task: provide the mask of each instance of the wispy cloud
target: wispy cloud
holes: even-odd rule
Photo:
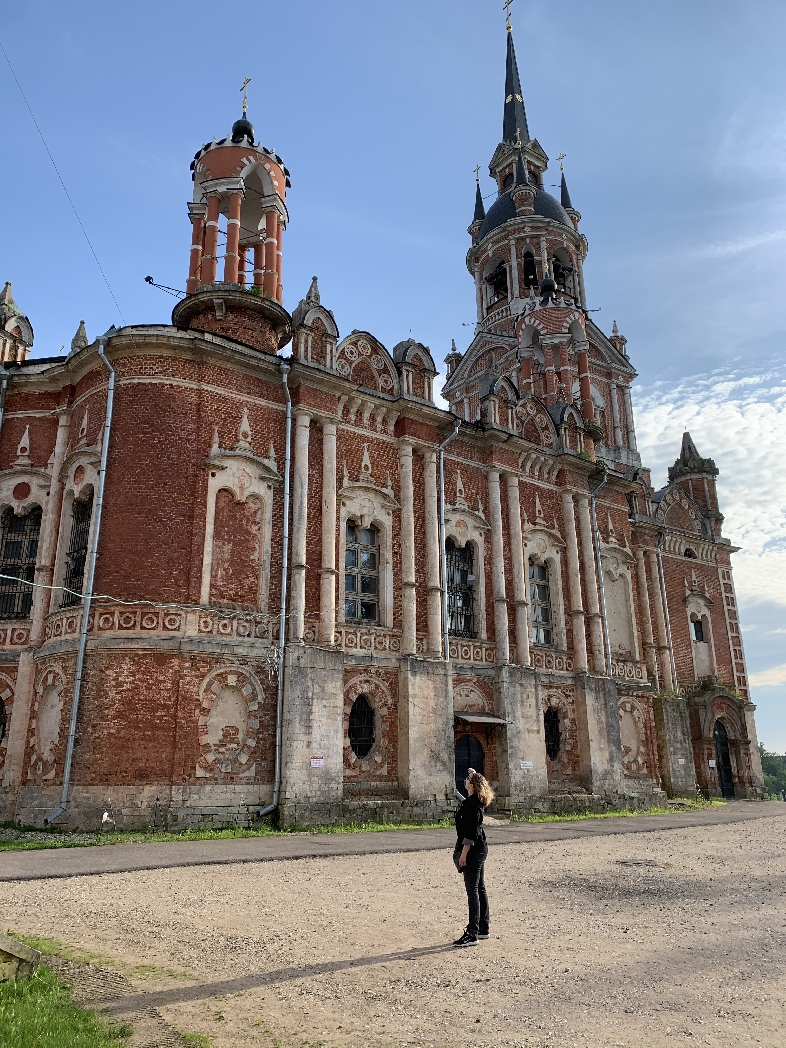
[[[750,675],[749,680],[752,687],[774,687],[786,684],[786,662],[757,673]]]
[[[698,258],[717,258],[732,257],[763,246],[769,243],[786,239],[786,230],[778,230],[743,236],[724,242],[699,245],[689,253]]]

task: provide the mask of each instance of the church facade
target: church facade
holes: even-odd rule
[[[636,374],[620,332],[603,333],[587,313],[583,271],[588,246],[562,174],[560,201],[543,189],[548,158],[529,130],[509,31],[502,140],[489,165],[499,193],[487,212],[478,185],[466,264],[475,287],[477,326],[469,348],[448,353],[443,408],[435,402],[436,363],[427,347],[409,338],[389,350],[367,331],[342,336],[314,281],[292,315],[284,308],[282,266],[289,174],[282,158],[259,143],[245,113],[227,138],[206,143],[192,161],[191,250],[186,291],[167,325],[114,327],[92,343],[81,324],[66,357],[30,358],[34,332],[6,286],[0,300],[0,818],[95,827],[106,809],[121,826],[221,824],[276,813],[282,824],[375,818],[436,819],[452,807],[468,765],[483,771],[497,789],[499,807],[515,811],[605,809],[694,794],[759,797],[762,778],[727,541],[716,493],[717,469],[685,433],[666,486],[656,490],[637,450],[630,388]]]

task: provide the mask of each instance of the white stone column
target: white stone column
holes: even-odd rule
[[[336,438],[337,428],[335,422],[324,420],[322,424],[323,454],[322,485],[322,563],[320,585],[320,619],[319,642],[324,645],[333,645],[335,632],[336,610],[336,529],[337,507],[336,456]]]
[[[616,382],[610,382],[610,394],[612,413],[614,440],[615,447],[623,447],[622,435],[617,388]]]
[[[661,673],[661,680],[668,691],[674,691],[674,685],[668,641],[664,609],[661,592],[657,553],[655,549],[648,549],[647,552],[649,561],[653,600],[658,638],[657,640],[659,661]]]
[[[630,450],[635,451],[637,450],[631,394],[629,385],[626,384],[623,388],[624,394],[626,419],[628,442]]]
[[[295,411],[294,458],[292,490],[291,557],[291,598],[288,637],[291,642],[300,644],[304,642],[307,523],[308,515],[308,456],[310,416],[307,412]]]
[[[504,554],[500,489],[500,476],[498,470],[491,470],[488,475],[492,557],[492,583],[494,603],[494,615],[497,665],[509,663],[508,616],[505,582]]]
[[[424,451],[424,489],[426,568],[428,648],[431,654],[438,656],[442,653],[442,641],[440,563],[437,492],[437,453],[431,449]],[[449,653],[445,653],[446,659]]]
[[[602,674],[606,672],[603,635],[599,601],[598,588],[589,505],[589,495],[584,493],[577,494],[578,512],[584,582],[587,605],[586,613],[590,621],[590,641],[592,654],[593,668],[596,673]]]
[[[477,318],[478,322],[482,321],[484,313],[483,291],[481,279],[480,267],[476,264],[474,268],[474,274],[476,294],[476,300]]]
[[[577,258],[577,262],[579,285],[579,289],[581,302],[581,306],[585,309],[587,308],[586,303],[586,297],[583,273],[583,264],[580,254]]]
[[[416,653],[416,590],[414,512],[413,469],[413,449],[411,444],[404,443],[399,446],[399,456],[401,544],[402,626],[402,655],[410,655]]]
[[[585,623],[585,617],[582,600],[581,580],[575,515],[572,492],[562,491],[562,504],[566,543],[566,553],[571,609],[571,616],[573,639],[574,669],[576,673],[587,673],[588,669]]]
[[[512,237],[509,241],[510,259],[510,265],[512,292],[512,297],[516,299],[520,298],[519,283],[518,262],[516,254],[516,245],[515,241]]]
[[[637,578],[641,615],[645,660],[649,672],[658,688],[659,684],[659,677],[656,648],[654,641],[644,554],[644,550],[639,548],[635,550]]]
[[[524,561],[519,488],[519,478],[513,474],[507,474],[506,478],[513,581],[516,663],[523,666],[530,666],[528,607],[527,595],[528,589],[527,567]]]

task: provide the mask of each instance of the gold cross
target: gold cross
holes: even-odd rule
[[[477,165],[475,169],[474,169],[476,177],[476,182],[479,182],[479,177],[480,165]]]
[[[251,82],[251,78],[247,77],[244,80],[241,90],[243,93],[243,101],[242,108],[244,113],[246,112],[248,107],[247,102],[247,85]]]
[[[516,131],[516,143],[519,149],[521,149],[522,144],[521,139],[521,132],[519,128],[517,128]]]
[[[560,170],[564,172],[564,168],[562,162],[566,157],[566,154],[562,153],[561,153],[557,158],[560,163]]]
[[[512,27],[510,19],[510,8],[512,4],[513,0],[505,0],[504,7],[506,14],[506,28],[508,31],[512,31]]]

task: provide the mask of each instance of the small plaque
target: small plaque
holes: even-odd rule
[[[522,770],[529,770],[533,768],[533,762],[529,761],[521,760],[520,762],[520,766]]]
[[[311,755],[310,762],[311,768],[320,768],[324,767],[324,755]]]
[[[709,767],[711,768],[715,768],[716,766],[716,760],[714,759],[709,759]]]
[[[685,763],[685,758],[678,758],[678,762],[680,765],[684,765]]]

